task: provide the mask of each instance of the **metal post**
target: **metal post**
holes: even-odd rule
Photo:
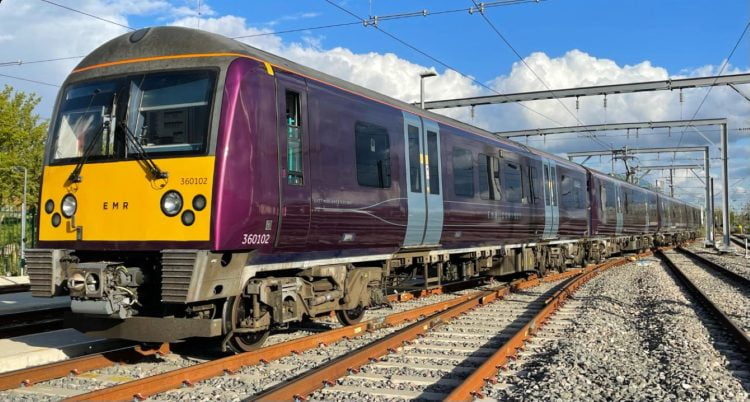
[[[24,272],[25,260],[25,253],[26,231],[27,209],[27,170],[24,166],[24,177],[23,194],[22,209],[21,232],[21,247],[20,251],[21,261],[21,276]]]
[[[705,247],[709,245],[713,246],[715,242],[713,230],[709,230],[709,222],[711,222],[711,227],[712,229],[713,217],[713,211],[711,193],[710,161],[709,148],[707,145],[704,151],[704,161],[705,183],[706,188],[705,201],[705,222],[704,227],[706,231],[706,235],[704,243]]]
[[[723,209],[722,213],[723,235],[723,240],[721,248],[721,251],[731,251],[730,240],[729,196],[728,162],[728,136],[727,123],[721,125],[721,151],[722,173],[722,193]]]
[[[437,74],[433,72],[422,72],[424,73],[420,73],[420,104],[422,109],[424,109],[425,102],[424,99],[424,79],[429,77],[433,77]]]
[[[22,168],[24,173],[23,194],[22,204],[21,219],[21,229],[20,250],[21,268],[20,272],[22,276],[24,272],[25,258],[25,251],[26,229],[26,217],[27,185],[28,171],[26,167],[20,166],[13,166],[12,169],[19,172]]]
[[[711,234],[712,239],[714,238],[714,234],[713,234],[715,226],[714,216],[713,213],[715,209],[715,205],[714,203],[715,199],[714,188],[714,180],[712,177],[710,180],[710,190],[711,196],[710,201],[710,206],[712,213],[712,219],[709,225],[709,230],[711,231],[712,235]],[[715,243],[714,243],[710,246],[715,247]]]

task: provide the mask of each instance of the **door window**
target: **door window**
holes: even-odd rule
[[[286,91],[286,110],[287,144],[287,183],[294,185],[303,185],[302,142],[302,126],[300,110],[300,97],[299,93],[291,91]]]
[[[437,133],[432,131],[427,131],[427,140],[428,162],[428,182],[430,194],[440,194],[440,171],[438,163],[439,159]]]
[[[409,166],[410,182],[411,186],[410,190],[413,192],[422,192],[421,179],[420,147],[419,134],[419,128],[414,126],[408,125],[408,138],[409,160]]]

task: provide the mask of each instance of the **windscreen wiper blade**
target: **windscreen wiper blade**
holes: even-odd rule
[[[79,160],[74,169],[68,177],[68,181],[71,183],[80,183],[82,180],[82,176],[80,175],[83,166],[99,141],[101,134],[104,129],[108,131],[107,135],[109,135],[110,123],[107,119],[107,121],[102,122],[97,131],[98,135],[94,139],[86,148],[82,156]]]
[[[157,179],[164,179],[168,178],[168,172],[159,168],[140,143],[124,121],[120,121],[120,125],[126,133],[126,137],[128,141],[135,149],[139,159],[143,162],[152,178]]]

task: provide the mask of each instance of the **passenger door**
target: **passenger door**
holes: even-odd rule
[[[543,158],[543,185],[544,193],[545,215],[545,226],[543,239],[553,239],[558,237],[559,223],[559,216],[558,193],[556,176],[556,165],[555,161],[549,159]]]
[[[277,121],[279,156],[279,177],[280,199],[279,221],[276,245],[280,247],[300,247],[306,245],[310,222],[310,193],[311,195],[309,160],[309,137],[307,109],[307,92],[306,83],[304,79],[277,73]]]
[[[624,223],[624,217],[623,213],[624,207],[624,190],[622,186],[618,183],[615,184],[616,202],[616,235],[622,234]]]
[[[408,210],[407,227],[403,244],[404,247],[414,247],[439,244],[442,233],[443,215],[443,205],[440,148],[440,132],[437,123],[427,120],[423,121],[419,116],[404,112],[404,129],[407,205]]]

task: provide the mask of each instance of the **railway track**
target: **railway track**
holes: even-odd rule
[[[13,284],[7,284],[0,287],[0,294],[18,293],[22,292],[26,292],[30,291],[30,284],[26,283],[17,283]]]
[[[735,244],[737,246],[744,252],[746,246],[746,242],[745,238],[738,235],[731,235],[730,238],[731,242]]]
[[[53,308],[49,309],[45,309],[0,315],[0,338],[8,338],[61,329],[65,327],[63,318],[64,314],[70,308]]]
[[[88,355],[64,361],[3,374],[0,374],[0,391],[12,390],[21,386],[25,387],[23,395],[34,394],[32,385],[47,382],[39,387],[43,394],[57,396],[73,396],[82,392],[67,392],[64,388],[74,386],[70,384],[63,384],[63,377],[80,376],[81,384],[74,385],[84,389],[96,387],[95,383],[83,384],[87,380],[114,380],[119,382],[137,379],[117,374],[125,370],[117,370],[115,366],[144,364],[148,365],[161,360],[165,366],[172,366],[166,370],[176,370],[181,365],[194,365],[198,359],[188,358],[188,362],[178,360],[180,352],[192,346],[178,344],[174,347],[176,354],[170,354],[169,345],[153,345],[149,347],[136,346]],[[409,313],[404,311],[412,308],[412,314],[428,314],[450,305],[452,299],[460,299],[474,287],[482,284],[487,280],[471,280],[429,289],[423,289],[389,295],[388,300],[393,303],[392,309],[379,309],[368,311],[367,317],[371,319],[373,327],[390,325],[408,317]],[[332,328],[324,324],[318,325],[311,323],[305,327],[297,328],[299,334],[310,334],[310,338],[323,331]],[[353,337],[365,332],[361,326],[355,326],[346,331],[332,332],[328,337],[335,340],[337,335],[342,338]],[[299,350],[304,350],[304,344],[304,340],[296,345]],[[159,374],[150,369],[149,374]],[[183,383],[178,381],[175,386],[179,386]],[[216,355],[207,358],[217,359]],[[274,341],[272,336],[268,342]]]
[[[261,393],[293,375],[323,375],[330,383],[368,363],[371,355],[359,364],[347,365],[338,376],[332,376],[323,367],[347,359],[351,349],[360,350],[393,341],[395,335],[410,330],[414,335],[432,330],[446,332],[459,328],[460,324],[445,324],[447,319],[465,313],[466,321],[490,311],[499,318],[491,324],[497,328],[508,323],[500,336],[491,335],[483,344],[481,337],[469,335],[471,331],[466,332],[462,354],[474,363],[470,370],[465,367],[456,369],[466,378],[453,391],[465,396],[478,395],[487,378],[494,378],[498,366],[507,363],[572,291],[602,270],[627,262],[626,258],[618,258],[585,270],[577,269],[543,279],[531,278],[479,291],[464,290],[461,295],[447,295],[448,289],[414,292],[409,295],[391,295],[390,300],[409,300],[394,306],[405,306],[418,301],[436,301],[428,304],[386,315],[384,310],[374,312],[372,319],[352,326],[324,330],[319,328],[308,335],[264,347],[256,351],[236,355],[210,358],[203,362],[182,362],[183,367],[173,364],[180,356],[169,353],[165,346],[148,349],[126,349],[0,375],[0,390],[12,390],[20,385],[27,386],[22,390],[11,391],[4,396],[32,396],[36,384],[40,383],[42,394],[53,386],[67,388],[66,393],[55,395],[75,400],[141,399],[160,394],[160,398],[173,399],[201,396],[202,389],[206,388],[206,397],[210,397],[211,388],[223,374],[237,374],[229,377],[236,389],[237,381],[251,381],[254,385],[240,388],[241,398],[254,393],[261,397],[275,399],[278,394]],[[157,370],[152,367],[136,375],[129,374],[128,369],[145,361],[152,365],[165,365]],[[443,353],[447,359],[439,364],[459,366],[446,352],[458,346],[445,340]],[[391,350],[404,349],[403,341],[396,340],[394,345],[387,346],[381,356]],[[405,347],[408,352],[431,338],[427,333],[424,339]],[[323,382],[312,383],[316,386],[306,392],[296,392],[292,395],[308,395],[316,391]],[[559,291],[559,282],[574,276],[566,283],[571,286]],[[476,325],[484,325],[488,320],[475,320]],[[103,386],[107,387],[85,393],[80,392]],[[386,369],[387,362],[380,362],[380,370]],[[435,394],[445,394],[451,390],[442,389]],[[504,316],[514,317],[510,320],[500,321]],[[492,353],[487,349],[503,346]],[[497,303],[491,302],[506,297],[505,301]],[[306,356],[313,356],[311,361],[305,362]],[[419,370],[415,363],[409,370]],[[480,352],[469,352],[474,346]],[[85,380],[99,378],[94,382]]]
[[[658,254],[693,297],[697,299],[715,322],[719,324],[723,331],[739,351],[741,357],[750,356],[750,280],[727,269],[721,265],[688,250],[683,248],[670,251],[663,251]],[[733,351],[727,353],[734,355]]]
[[[343,355],[327,364],[308,371],[292,379],[253,396],[252,400],[303,400],[309,397],[317,399],[347,399],[367,397],[391,397],[433,399],[464,400],[482,396],[481,390],[487,381],[491,381],[496,377],[498,369],[516,355],[526,342],[576,289],[603,270],[627,262],[623,257],[585,270],[562,285],[563,277],[546,277],[535,291],[522,290],[512,295],[509,289],[501,293],[487,294],[464,302],[425,320],[414,323],[384,338]]]

